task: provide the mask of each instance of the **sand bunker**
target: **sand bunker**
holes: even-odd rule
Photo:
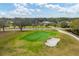
[[[45,46],[46,45],[50,47],[55,47],[60,40],[59,38],[52,38],[46,41],[48,42],[45,42]]]

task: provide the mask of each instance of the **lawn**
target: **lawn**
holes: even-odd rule
[[[22,55],[25,56],[23,55],[28,56],[47,56],[45,55],[49,56],[50,54],[50,56],[55,55],[79,55],[79,41],[77,41],[73,38],[64,34],[62,34],[56,31],[52,30],[53,31],[30,31],[18,32],[20,31],[16,32],[0,32],[0,55],[17,55],[15,56],[20,55],[18,56]],[[44,45],[46,44],[44,44],[48,38],[52,38],[50,37],[57,37],[61,39],[61,40],[56,47],[51,48],[47,46]]]

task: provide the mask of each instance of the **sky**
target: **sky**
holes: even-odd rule
[[[77,3],[0,3],[0,18],[4,17],[9,18],[21,17],[22,18],[32,18],[35,17],[33,18],[44,17],[48,18],[53,17],[79,17],[79,4]]]

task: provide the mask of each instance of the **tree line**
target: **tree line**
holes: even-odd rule
[[[13,26],[15,30],[16,26],[21,30],[19,31],[23,31],[22,28],[24,28],[26,26],[39,26],[37,25],[43,26],[43,24],[40,24],[44,21],[53,22],[50,24],[45,25],[48,26],[52,26],[66,28],[72,28],[71,32],[72,31],[77,33],[78,32],[79,34],[79,25],[78,21],[79,23],[79,18],[66,18],[62,17],[64,18],[0,18],[0,29],[4,29],[2,30],[5,31],[5,28],[8,27]]]

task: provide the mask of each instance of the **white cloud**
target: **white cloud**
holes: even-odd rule
[[[25,3],[14,3],[14,5],[16,8],[22,6],[27,6],[27,4]]]
[[[37,12],[38,12],[42,11],[39,9],[34,10]]]
[[[5,14],[5,13],[0,11],[0,18],[4,16]]]
[[[29,9],[30,12],[40,12],[42,10],[38,9]]]
[[[30,17],[31,13],[28,8],[25,8],[25,5],[27,4],[14,4],[15,8],[16,9],[6,12],[2,12],[1,10],[0,15],[0,17],[6,17],[10,18],[19,17]]]
[[[71,13],[75,14],[79,13],[79,4],[76,4],[70,7],[61,7],[61,6],[57,4],[58,5],[49,4],[45,4],[44,6],[49,9],[50,9],[60,12],[68,14],[73,14]]]
[[[26,14],[31,15],[31,13],[28,8],[24,7],[27,5],[25,4],[14,4],[16,8],[15,10],[14,10],[17,15],[19,14],[22,15],[23,18],[23,15],[27,15],[26,16],[28,15]]]
[[[74,13],[79,13],[79,4],[75,4],[77,5],[72,6],[69,10],[73,12]]]
[[[37,14],[35,15],[41,17],[39,16],[44,17],[45,17],[45,15],[41,15],[44,13],[41,13],[42,8],[44,7],[49,9],[54,10],[60,13],[61,12],[65,14],[69,14],[67,15],[72,14],[72,15],[75,14],[79,13],[79,4],[76,4],[72,6],[68,7],[62,7],[58,4],[53,5],[55,4],[42,3],[40,3],[36,4],[42,7],[41,9],[37,8],[33,9],[35,8],[27,8],[28,5],[25,3],[21,3],[23,4],[16,3],[15,5],[14,3],[15,9],[7,12],[1,12],[0,10],[0,17],[10,17],[8,18],[17,17],[30,17],[34,14],[33,13]],[[51,17],[55,15],[47,15],[46,14],[46,18],[47,16],[49,17],[52,16]],[[60,15],[59,14],[59,16],[60,16]]]
[[[17,17],[31,17],[33,12],[37,13],[41,11],[40,9],[32,9],[25,7],[28,5],[26,4],[15,4],[13,5],[17,8],[9,13],[12,14],[10,15]]]
[[[23,4],[22,2],[22,4],[16,3],[15,5],[14,3],[15,9],[7,12],[0,12],[0,17],[9,17],[10,18],[19,17],[23,18],[24,17],[30,17],[34,14],[31,13],[37,13],[41,11],[41,10],[37,8],[38,9],[33,9],[25,7],[27,6],[27,4]]]
[[[60,11],[64,11],[65,9],[65,8],[58,6],[60,5],[54,5],[50,4],[48,5],[49,4],[45,5],[45,7],[55,10]]]
[[[7,12],[4,12],[0,11],[0,18],[5,18],[3,17],[9,18],[13,18],[11,14]]]

